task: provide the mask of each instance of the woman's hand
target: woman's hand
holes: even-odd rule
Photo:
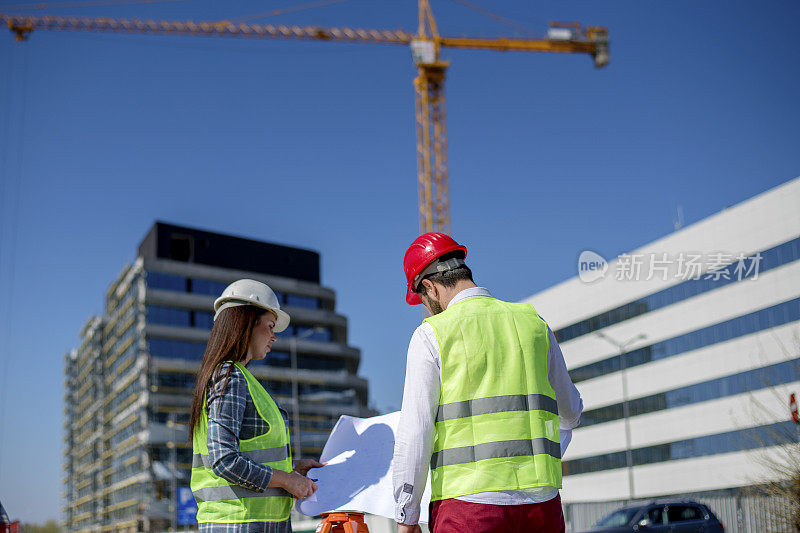
[[[308,474],[309,469],[314,468],[320,468],[326,465],[328,463],[321,463],[315,460],[311,459],[301,459],[294,462],[294,471],[304,476]]]
[[[311,479],[294,471],[288,473],[274,468],[272,477],[268,485],[270,487],[279,487],[284,489],[290,493],[295,499],[303,499],[315,493],[318,487]]]

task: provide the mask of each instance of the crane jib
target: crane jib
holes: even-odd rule
[[[593,56],[595,67],[603,67],[609,62],[609,45],[607,28],[590,26],[583,29],[579,23],[552,23],[548,37],[543,39],[499,38],[441,37],[428,0],[419,0],[419,28],[416,34],[400,30],[359,29],[237,23],[225,20],[204,22],[74,17],[0,14],[0,22],[5,22],[18,41],[25,41],[33,30],[105,32],[271,39],[288,39],[377,44],[397,44],[410,45],[418,73],[414,81],[417,136],[417,156],[419,208],[419,226],[422,233],[433,231],[450,232],[450,216],[444,86],[448,62],[440,59],[441,47],[449,48],[560,53],[583,53]]]

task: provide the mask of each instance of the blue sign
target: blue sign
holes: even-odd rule
[[[189,525],[197,523],[196,515],[198,510],[196,501],[189,486],[182,486],[177,488],[177,525]]]

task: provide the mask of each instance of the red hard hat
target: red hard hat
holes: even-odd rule
[[[453,251],[462,251],[466,258],[467,248],[459,244],[448,235],[442,233],[430,232],[422,235],[414,240],[405,253],[403,264],[407,282],[406,302],[410,305],[415,305],[423,303],[413,288],[414,278],[432,262],[438,258]]]

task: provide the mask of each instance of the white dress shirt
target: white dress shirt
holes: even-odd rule
[[[409,345],[401,416],[396,436],[393,463],[393,486],[396,505],[395,520],[400,523],[417,524],[420,516],[420,502],[426,483],[434,439],[436,413],[439,405],[441,370],[439,347],[432,326],[424,321],[414,332]],[[548,326],[549,340],[548,363],[548,375],[550,384],[555,392],[559,415],[562,455],[571,437],[571,430],[578,425],[583,406],[581,397],[568,375],[563,355],[553,333]],[[470,502],[499,505],[515,505],[544,502],[556,497],[559,491],[554,487],[538,487],[523,490],[486,492],[461,496],[456,499]],[[452,305],[471,297],[491,295],[486,288],[476,287],[460,291],[448,305]]]

